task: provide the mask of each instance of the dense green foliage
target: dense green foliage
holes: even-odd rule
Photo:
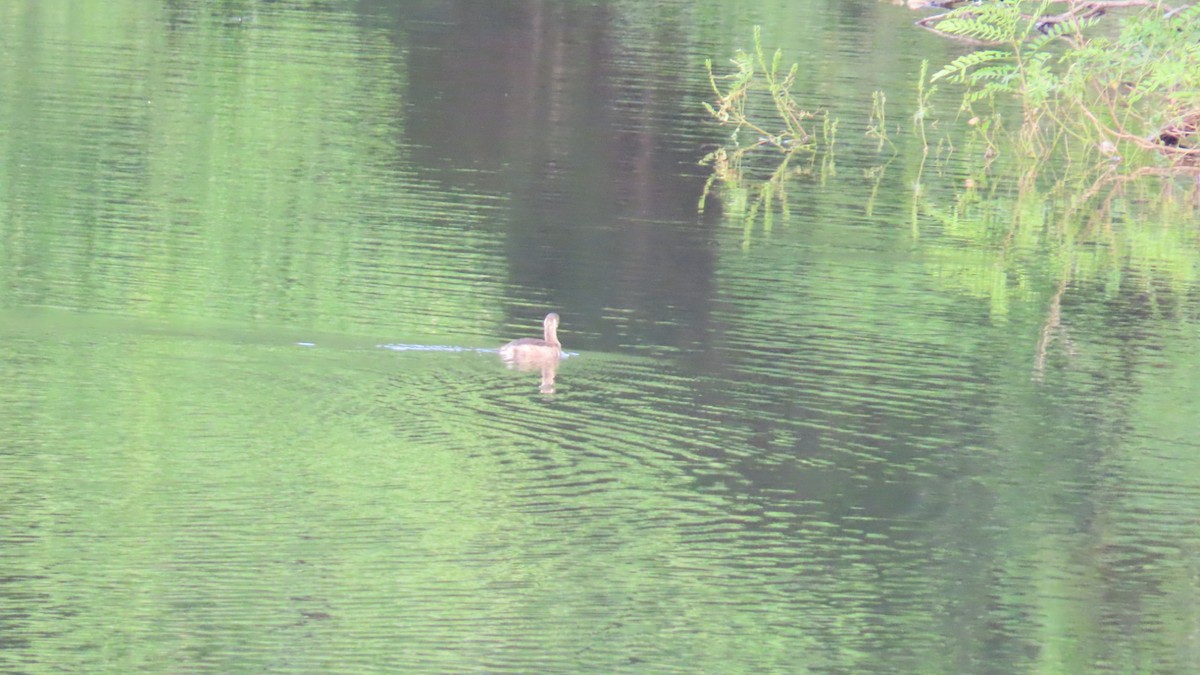
[[[1085,11],[1085,3],[1068,3],[1072,11],[1060,12],[1062,3],[1040,2],[983,2],[959,7],[930,22],[940,32],[984,45],[955,59],[932,75],[934,81],[944,78],[964,85],[963,108],[979,118],[976,125],[994,150],[1014,146],[1018,152],[1043,160],[1053,153],[1092,164],[1124,161],[1130,171],[1156,165],[1153,155],[1165,158],[1165,165],[1176,170],[1194,169],[1200,156],[1197,127],[1200,122],[1200,4],[1172,11],[1150,6],[1122,19],[1114,36],[1102,13]],[[1014,101],[1020,108],[1020,124],[1005,125],[1004,113]],[[1020,133],[1004,134],[1007,125]]]

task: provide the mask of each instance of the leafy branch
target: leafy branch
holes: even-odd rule
[[[807,126],[816,114],[801,107],[791,93],[799,68],[799,63],[793,63],[786,72],[782,71],[782,50],[776,49],[768,60],[761,43],[761,27],[754,26],[754,47],[752,52],[738,51],[732,61],[736,70],[728,75],[718,76],[714,73],[711,60],[706,60],[709,81],[716,98],[715,103],[703,102],[706,109],[720,124],[734,127],[730,138],[736,143],[742,129],[748,129],[756,133],[756,140],[741,152],[757,147],[772,146],[788,154],[800,149],[815,150],[815,138]],[[757,108],[757,96],[763,93],[768,93],[774,110],[764,116]],[[783,123],[782,129],[768,130],[768,123],[764,117]]]
[[[752,51],[738,50],[732,60],[733,72],[717,76],[710,59],[705,62],[714,102],[704,102],[705,109],[720,125],[732,128],[728,142],[707,154],[700,163],[712,168],[699,201],[699,210],[704,212],[708,197],[719,190],[726,212],[744,222],[748,234],[760,216],[766,229],[770,229],[775,210],[787,213],[787,181],[796,174],[813,170],[819,150],[825,150],[820,165],[822,176],[834,172],[832,149],[837,131],[837,121],[824,112],[813,112],[802,107],[792,93],[800,67],[797,62],[784,69],[782,51],[778,49],[768,55],[762,46],[760,26],[755,26]],[[760,165],[754,173],[757,179],[747,180],[747,159],[759,149],[775,149],[773,167],[765,172]],[[800,152],[807,153],[810,161],[803,165],[793,164],[792,159]]]
[[[1027,155],[1044,158],[1050,150],[1075,144],[1106,165],[1134,156],[1163,157],[1175,170],[1200,172],[1200,4],[1173,9],[1152,0],[1068,1],[1066,11],[1050,14],[1049,9],[1064,2],[995,1],[951,4],[955,8],[917,23],[946,35],[986,47],[956,58],[931,76],[931,82],[943,79],[964,85],[963,109],[990,122],[981,126],[999,134],[999,112],[1009,100],[1020,104],[1022,112],[1020,144]],[[1123,20],[1115,37],[1092,30],[1108,11],[1133,8],[1137,13]],[[981,114],[974,108],[982,103],[988,108]]]

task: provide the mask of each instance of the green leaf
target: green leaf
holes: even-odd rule
[[[998,50],[981,50],[958,57],[938,71],[930,78],[931,82],[946,77],[957,75],[961,78],[967,70],[982,64],[1011,58],[1011,53]]]

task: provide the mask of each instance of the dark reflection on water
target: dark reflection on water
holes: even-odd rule
[[[513,195],[504,228],[507,277],[520,295],[516,301],[571,308],[577,322],[606,323],[593,347],[610,349],[621,344],[617,328],[638,333],[657,331],[653,341],[670,343],[698,338],[710,298],[713,263],[709,224],[695,224],[695,203],[704,180],[697,165],[711,141],[688,69],[698,65],[687,44],[676,40],[630,41],[617,31],[620,15],[611,5],[514,3],[479,6],[469,2],[432,9],[396,8],[395,22],[410,40],[408,130],[423,172],[444,184]]]
[[[1150,242],[1087,240],[1086,256],[1046,247],[1057,222],[1020,231],[998,192],[965,205],[937,182],[958,169],[904,154],[888,168],[847,115],[835,163],[796,164],[786,213],[745,221],[730,191],[696,214],[705,175],[696,163],[721,136],[703,121],[704,63],[746,46],[752,23],[805,61],[799,84],[817,103],[859,114],[872,89],[911,81],[930,44],[909,36],[911,15],[874,0],[758,8],[702,3],[483,2],[229,5],[108,3],[103,11],[38,0],[0,8],[0,185],[0,671],[563,672],[1073,672],[1195,669],[1197,584],[1197,296],[1185,222],[1169,221]],[[568,357],[551,370],[507,370],[495,350],[555,310]]]

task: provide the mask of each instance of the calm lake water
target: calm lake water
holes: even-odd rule
[[[1124,192],[1087,209],[1026,188],[997,168],[977,188],[965,185],[977,152],[947,90],[928,157],[911,125],[921,59],[943,64],[963,49],[913,28],[914,12],[874,0],[743,4],[712,2],[84,2],[15,0],[0,4],[0,664],[3,672],[523,672],[836,673],[1193,672],[1200,668],[1200,242],[1196,213],[1169,194]],[[698,163],[730,134],[706,119],[707,57],[721,73],[755,26],[801,68],[795,91],[839,120],[835,150],[789,166],[765,206],[751,213],[774,158],[702,197],[711,169]],[[511,338],[536,335],[546,311],[562,315],[560,336],[571,355],[551,374],[505,369],[494,349]],[[866,134],[874,90],[886,92],[892,151]]]

